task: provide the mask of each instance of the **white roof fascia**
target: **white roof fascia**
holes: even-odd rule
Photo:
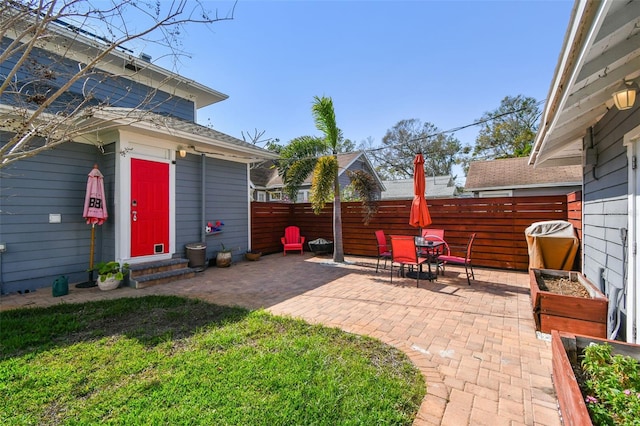
[[[523,184],[521,185],[513,185],[505,186],[507,185],[499,186],[484,187],[474,188],[464,188],[465,191],[482,191],[495,190],[518,189],[524,189],[547,188],[551,187],[574,186],[581,186],[583,182],[553,182],[555,183],[550,183],[530,185]]]
[[[373,175],[381,190],[381,191],[385,191],[387,189],[386,188],[376,171],[373,165],[368,158],[366,154],[363,151],[362,155],[364,158],[369,167],[373,173]]]
[[[612,0],[605,0],[598,2],[583,0],[578,0],[573,10],[571,27],[567,34],[563,48],[563,53],[555,74],[554,78],[541,119],[541,124],[529,160],[530,165],[539,166],[542,161],[538,158],[540,150],[546,146],[549,134],[555,127],[559,119],[559,113],[567,103],[570,94],[578,76],[580,68],[585,62],[590,47],[594,42],[599,29],[605,18]],[[594,7],[599,5],[592,20],[584,14],[590,12],[589,6]],[[590,29],[585,38],[580,37],[583,31]],[[572,60],[576,51],[580,51],[576,59]]]
[[[151,133],[169,135],[180,140],[178,142],[183,144],[198,153],[213,157],[237,162],[250,163],[262,161],[266,159],[275,159],[279,158],[278,154],[262,149],[247,147],[218,140],[209,137],[167,127],[165,126],[161,127],[148,121],[129,117],[122,117],[109,111],[102,110],[95,113],[96,120],[104,120],[110,123],[109,128],[116,128],[123,125],[139,129]],[[198,150],[198,148],[210,148],[212,147],[219,148],[227,151],[230,154],[211,152],[203,152]]]
[[[375,170],[375,169],[364,151],[360,151],[358,155],[353,158],[343,169],[342,171],[339,171],[339,175],[341,175],[353,164],[362,156],[369,167],[372,172],[375,179],[382,191],[386,190],[384,185]]]

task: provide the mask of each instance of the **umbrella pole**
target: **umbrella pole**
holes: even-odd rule
[[[94,252],[95,232],[95,224],[92,224],[91,233],[90,255],[89,265],[89,269],[92,273],[93,270],[94,264]]]
[[[95,230],[95,224],[92,224],[91,232],[90,255],[88,275],[88,281],[86,282],[77,284],[75,288],[86,288],[95,287],[97,284],[93,278],[94,258],[94,252]]]

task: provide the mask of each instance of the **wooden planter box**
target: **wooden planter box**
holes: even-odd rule
[[[640,345],[628,344],[622,342],[563,332],[553,330],[551,334],[552,361],[553,381],[564,426],[588,426],[592,424],[584,399],[573,370],[572,364],[577,364],[578,356],[591,342],[600,344],[606,342],[612,346],[612,354],[618,354],[627,355],[640,360]]]
[[[583,274],[573,271],[552,270],[531,268],[529,272],[530,276],[531,298],[534,318],[537,330],[544,333],[549,333],[553,330],[565,331],[573,333],[603,338],[607,337],[608,298],[594,286]],[[557,277],[564,277],[583,286],[590,296],[589,298],[558,294],[541,290],[538,281],[543,275]]]

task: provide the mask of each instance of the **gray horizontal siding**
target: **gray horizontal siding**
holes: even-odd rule
[[[201,165],[199,156],[189,154],[184,158],[177,157],[176,164],[176,252],[184,257],[184,245],[195,242],[200,242],[201,238],[200,230],[201,218]]]
[[[348,172],[363,171],[373,176],[375,172],[371,169],[365,161],[361,159],[358,159],[349,166],[348,170],[343,173],[339,176],[339,184],[341,189],[343,190],[351,184],[351,179]],[[376,185],[376,189],[375,194],[376,199],[381,199],[381,188]]]
[[[20,161],[0,170],[0,240],[7,244],[7,250],[2,256],[1,292],[30,291],[51,285],[54,279],[60,275],[67,275],[72,283],[85,281],[88,274],[91,229],[82,217],[87,177],[94,163],[99,163],[104,158],[93,146],[67,143],[31,158]],[[96,260],[103,252],[100,245],[105,228],[96,226]],[[48,223],[51,213],[61,215],[61,224]],[[0,132],[0,143],[5,142],[10,135]]]
[[[618,300],[624,287],[624,271],[628,264],[625,243],[622,237],[628,228],[628,162],[623,141],[624,134],[640,123],[640,109],[636,108],[631,112],[620,112],[614,109],[610,110],[594,128],[594,148],[598,155],[597,165],[593,168],[589,166],[585,167],[583,198],[583,273],[611,299],[610,307],[609,332],[614,327],[617,310],[620,310],[623,322],[626,308],[621,301],[618,306]],[[624,338],[624,323],[617,337]]]
[[[220,249],[222,243],[227,248],[233,249],[233,258],[238,261],[248,248],[248,210],[247,169],[246,165],[217,159],[206,158],[205,201],[205,220],[213,222],[219,220],[225,223],[220,234],[204,236],[207,247],[207,258],[213,258]],[[188,154],[187,158],[178,158],[176,168],[176,253],[184,253],[185,244],[201,241],[201,231],[204,226],[201,217],[202,194],[201,165],[202,157]]]
[[[95,98],[89,103],[92,105],[104,105],[127,108],[136,108],[153,111],[159,114],[168,115],[189,121],[195,121],[195,111],[193,101],[175,96],[161,90],[157,90],[121,76],[115,76],[99,72],[88,72],[85,77],[73,84],[67,92],[52,105],[52,110],[57,111],[70,110],[73,105],[77,105],[85,96],[91,95]],[[52,90],[56,90],[68,81],[78,70],[79,64],[72,60],[54,55],[41,49],[33,49],[31,57],[35,62],[28,61],[17,74],[17,84],[23,94],[44,93]],[[0,64],[0,75],[6,75],[16,66],[17,56],[14,56]],[[48,67],[54,71],[52,79],[43,79],[34,76],[37,67]],[[0,99],[3,104],[16,105],[21,101],[10,97],[7,90]],[[3,49],[8,43],[6,37],[0,44]]]

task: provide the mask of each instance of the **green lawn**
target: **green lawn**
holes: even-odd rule
[[[373,339],[266,313],[226,307],[183,298],[153,296],[0,312],[0,425],[69,424],[259,425],[408,425],[412,423],[425,392],[423,377],[402,352]]]

